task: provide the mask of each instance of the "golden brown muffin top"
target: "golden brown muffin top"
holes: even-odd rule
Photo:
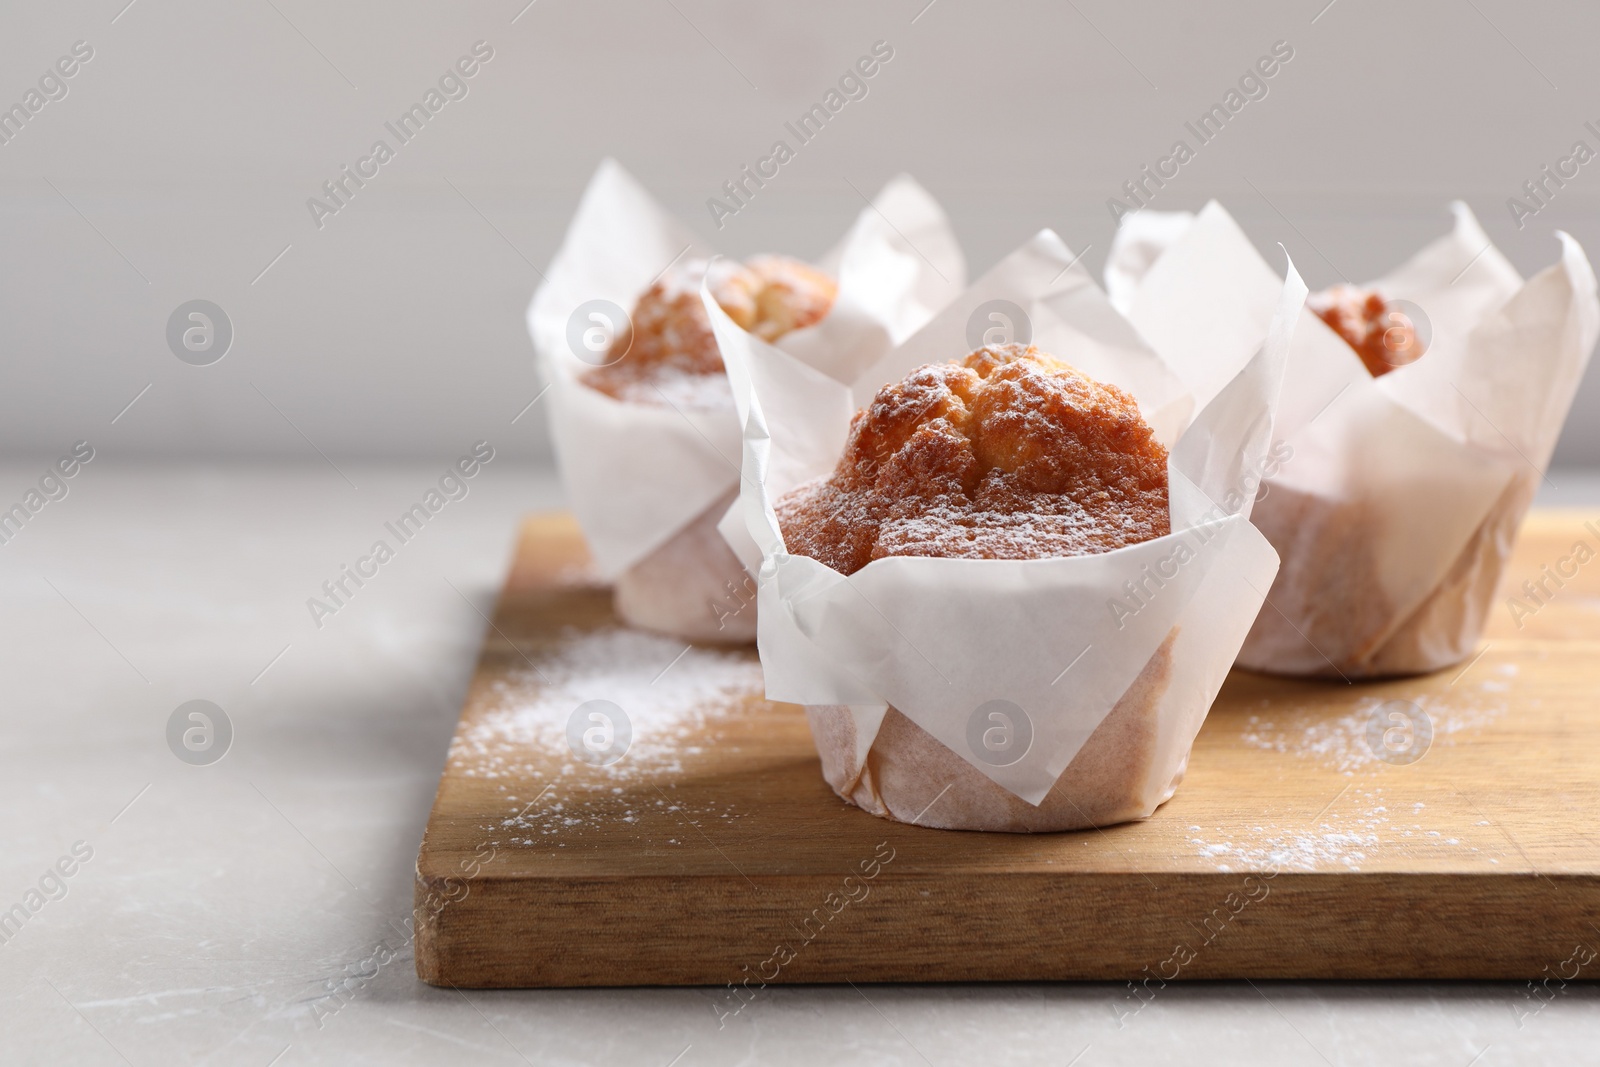
[[[1424,343],[1410,317],[1373,290],[1342,284],[1312,295],[1308,300],[1308,307],[1354,349],[1371,375],[1376,378],[1416,360],[1424,353]]]
[[[732,260],[691,260],[670,270],[641,296],[633,312],[630,327],[615,337],[606,365],[585,371],[580,379],[587,385],[622,401],[692,407],[731,406],[732,399],[723,364],[699,291],[702,278],[720,307],[741,327],[771,343],[788,332],[812,325],[828,314],[838,289],[833,279],[798,260],[763,254],[743,264]]]
[[[1131,394],[1093,379],[1030,346],[1014,344],[977,349],[959,362],[924,365],[878,393],[853,419],[842,458],[832,474],[793,489],[777,502],[776,512],[789,552],[812,557],[848,576],[875,559],[896,555],[996,559],[1021,559],[1101,553],[1169,533],[1167,449],[1156,440]]]

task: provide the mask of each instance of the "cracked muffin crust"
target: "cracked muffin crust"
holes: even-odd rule
[[[1166,451],[1141,415],[1134,397],[1113,386],[1098,382],[1032,346],[1015,344],[980,348],[958,362],[925,365],[883,389],[854,417],[842,457],[833,474],[797,487],[777,501],[776,512],[789,552],[811,557],[848,576],[880,557],[900,555],[995,559],[1021,559],[1102,553],[1170,533]]]
[[[583,383],[620,401],[699,408],[733,405],[719,350],[698,291],[703,279],[720,307],[741,327],[769,342],[820,321],[831,308],[838,290],[833,279],[802,262],[785,256],[761,255],[743,263],[725,259],[688,261],[672,268],[637,300],[630,326],[615,337],[606,364],[583,372]]]

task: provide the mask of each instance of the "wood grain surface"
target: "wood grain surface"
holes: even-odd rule
[[[1187,777],[1173,800],[1144,822],[1068,834],[1014,835],[941,831],[886,822],[840,802],[823,781],[801,708],[766,702],[756,690],[714,706],[668,758],[595,769],[548,743],[485,764],[481,739],[490,717],[535,699],[566,644],[615,627],[607,590],[592,578],[577,527],[564,515],[530,517],[494,614],[418,856],[416,966],[423,981],[469,987],[701,984],[721,987],[719,1013],[736,1014],[766,983],[1087,979],[1130,979],[1147,991],[1169,980],[1217,978],[1534,978],[1571,972],[1600,947],[1600,557],[1600,514],[1544,511],[1528,518],[1476,660],[1427,677],[1367,684],[1307,683],[1233,672],[1196,740]],[[1390,700],[1421,708],[1432,734],[1422,757],[1406,764],[1378,759],[1368,734]]]

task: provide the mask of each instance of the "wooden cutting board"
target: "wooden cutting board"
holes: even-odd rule
[[[1574,978],[1600,951],[1600,562],[1600,514],[1550,511],[1529,518],[1499,595],[1481,654],[1467,665],[1417,679],[1356,685],[1296,682],[1234,672],[1208,716],[1178,794],[1147,821],[1100,830],[1029,836],[941,831],[887,822],[842,803],[822,780],[802,709],[761,699],[751,654],[713,652],[617,629],[607,590],[592,579],[577,527],[563,514],[529,518],[485,643],[417,858],[415,964],[423,981],[470,987],[702,984],[721,986],[731,1014],[766,982],[1132,979],[1152,990],[1171,978]],[[612,694],[603,680],[613,668],[635,724],[633,746],[619,762],[599,769],[574,758],[549,711]],[[1393,699],[1424,709],[1433,734],[1420,760],[1382,761],[1368,740],[1371,720]],[[1543,578],[1545,594],[1514,613],[1506,599]],[[655,698],[677,711],[652,718]]]

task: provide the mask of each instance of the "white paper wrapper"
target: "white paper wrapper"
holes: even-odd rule
[[[1283,567],[1240,657],[1240,666],[1281,673],[1351,677],[1414,673],[1439,669],[1467,658],[1478,643],[1504,561],[1551,453],[1600,329],[1594,274],[1577,242],[1560,232],[1561,260],[1525,284],[1459,201],[1453,230],[1387,276],[1366,284],[1390,300],[1407,300],[1421,309],[1432,332],[1422,358],[1374,380],[1351,348],[1314,315],[1303,315],[1294,337],[1278,418],[1281,463],[1269,479],[1254,520],[1283,557]],[[1173,217],[1126,216],[1106,271],[1119,279],[1124,305],[1135,325],[1171,321],[1175,308],[1235,301],[1257,322],[1264,321],[1272,295],[1271,272],[1215,203],[1184,227]],[[1186,248],[1199,230],[1234,234],[1225,258],[1199,261]],[[1151,248],[1166,243],[1166,251],[1152,259]]]
[[[714,250],[665,211],[613,160],[602,162],[585,194],[563,242],[527,312],[540,375],[549,387],[548,406],[557,460],[569,498],[600,572],[612,578],[649,556],[736,488],[741,450],[739,425],[731,409],[698,410],[621,402],[582,384],[577,376],[590,366],[571,351],[567,338],[569,317],[584,302],[605,298],[630,313],[639,297],[671,263],[715,255]],[[908,177],[892,180],[819,266],[839,279],[838,299],[822,322],[782,337],[780,347],[819,367],[874,359],[917,329],[964,285],[964,261],[944,214],[930,196]]]
[[[880,814],[930,825],[991,829],[1058,829],[1145,816],[1170,796],[1185,765],[1189,748],[1276,571],[1276,554],[1247,520],[1258,470],[1267,448],[1283,362],[1306,291],[1291,266],[1270,329],[1218,339],[1215,362],[1176,373],[1116,312],[1059,238],[1045,230],[994,268],[914,336],[844,384],[741,331],[706,297],[744,424],[743,517],[759,563],[759,641],[769,698],[809,705],[826,772],[842,795]],[[788,489],[832,471],[841,456],[852,414],[880,388],[925,363],[959,359],[969,352],[968,321],[981,304],[1007,299],[1025,311],[1037,347],[1133,394],[1162,441],[1170,447],[1172,535],[1108,553],[1066,558],[991,560],[895,557],[876,560],[848,578],[813,559],[787,553],[773,505]],[[1150,730],[1146,757],[1120,775],[1087,775],[1090,788],[1117,789],[1126,799],[1096,817],[1085,794],[1061,798],[1051,791],[1100,725],[1137,683],[1144,688],[1138,713]],[[1015,737],[1032,730],[1026,750],[984,751],[990,701],[1006,701],[1020,710]],[[887,718],[897,732],[931,736],[912,762],[873,749]],[[1129,600],[1127,582],[1145,582],[1147,597]],[[1212,400],[1190,424],[1196,394]],[[919,813],[948,784],[950,795]]]

